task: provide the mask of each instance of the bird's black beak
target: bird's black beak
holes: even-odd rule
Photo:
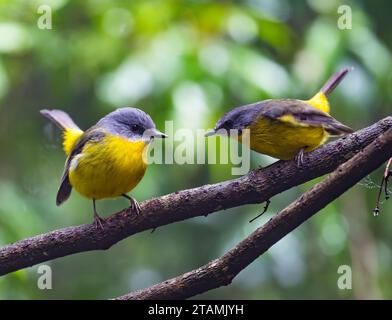
[[[161,132],[155,128],[151,129],[149,129],[149,134],[151,138],[166,138],[169,137],[165,134]]]
[[[216,130],[214,129],[212,130],[208,131],[210,132],[205,133],[205,135],[203,136],[207,137],[212,136],[216,134]]]

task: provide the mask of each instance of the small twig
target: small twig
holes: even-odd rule
[[[392,156],[388,161],[383,175],[382,178],[379,190],[377,197],[376,205],[373,211],[374,216],[378,216],[380,212],[381,202],[381,197],[383,190],[385,195],[385,200],[388,200],[389,198],[388,183],[389,179],[392,175],[392,169],[390,169],[390,168],[392,161]]]
[[[255,217],[250,220],[249,219],[249,223],[251,223],[261,216],[267,211],[269,206],[271,202],[269,198],[268,200],[267,198],[266,203],[264,207],[262,212]]]
[[[391,167],[392,163],[392,157],[388,160],[384,174],[385,180],[385,197],[387,201],[389,199],[389,195],[388,186],[389,179],[392,175],[392,171]]]

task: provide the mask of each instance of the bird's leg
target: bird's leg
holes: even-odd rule
[[[265,203],[266,203],[264,207],[262,212],[255,217],[250,220],[249,223],[253,222],[255,220],[264,214],[267,210],[271,202],[269,198]]]
[[[295,159],[297,166],[300,167],[303,165],[304,161],[304,152],[307,147],[304,147],[300,149],[296,155],[294,159]]]
[[[99,226],[102,230],[104,230],[103,223],[106,221],[98,215],[96,208],[96,201],[97,200],[93,199],[93,203],[94,219],[95,227],[98,229]]]
[[[123,197],[127,198],[130,202],[131,206],[130,207],[132,210],[133,211],[137,214],[139,214],[141,211],[140,205],[139,204],[133,197],[129,196],[126,194],[122,194]]]

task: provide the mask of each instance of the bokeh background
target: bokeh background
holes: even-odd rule
[[[332,116],[358,130],[392,113],[392,34],[390,21],[391,1],[344,1],[352,10],[352,29],[340,30],[337,26],[339,1],[310,0],[306,1],[268,0],[228,1],[135,1],[0,0],[0,245],[58,228],[92,222],[91,203],[74,192],[70,200],[60,207],[55,206],[55,196],[64,162],[59,131],[40,116],[38,111],[43,107],[61,108],[70,113],[82,128],[87,128],[107,113],[120,106],[138,106],[150,114],[163,131],[165,120],[174,119],[177,128],[210,128],[223,113],[235,106],[269,98],[293,97],[305,99],[313,95],[331,73],[344,66],[355,67],[331,98]],[[380,168],[280,242],[240,274],[230,286],[211,291],[197,297],[251,299],[312,298],[342,299],[361,298],[392,298],[392,253],[391,249],[392,201],[383,204],[380,216],[372,215],[381,174]],[[141,288],[191,270],[221,255],[315,183],[312,181],[273,198],[267,214],[250,225],[247,221],[261,211],[262,205],[251,205],[159,228],[155,233],[145,232],[126,239],[106,252],[93,252],[74,255],[49,262],[53,272],[53,290],[37,289],[37,266],[16,272],[0,278],[0,299],[106,299]],[[182,189],[233,178],[230,165],[152,165],[133,194],[140,201]],[[353,290],[339,290],[337,286],[339,265],[350,265],[353,272]],[[37,27],[39,4],[48,4],[52,9],[52,30],[42,30]],[[98,202],[99,211],[105,216],[127,206],[125,199]],[[271,163],[274,159],[252,153],[252,168]]]

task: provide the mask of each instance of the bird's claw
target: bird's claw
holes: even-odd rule
[[[295,157],[295,161],[297,165],[297,167],[301,168],[303,166],[304,162],[304,152],[305,148],[301,148],[298,153],[297,153]]]
[[[94,215],[94,220],[95,228],[98,229],[100,228],[103,232],[104,230],[104,226],[103,226],[105,222],[106,222],[104,218],[102,218],[98,215]]]
[[[141,208],[139,204],[135,199],[131,198],[130,203],[131,203],[130,207],[131,211],[135,213],[137,215],[139,215],[141,212]]]
[[[129,207],[131,211],[135,213],[136,215],[140,214],[141,210],[141,208],[138,202],[132,197],[124,193],[124,194],[121,195],[130,201],[130,207]]]

